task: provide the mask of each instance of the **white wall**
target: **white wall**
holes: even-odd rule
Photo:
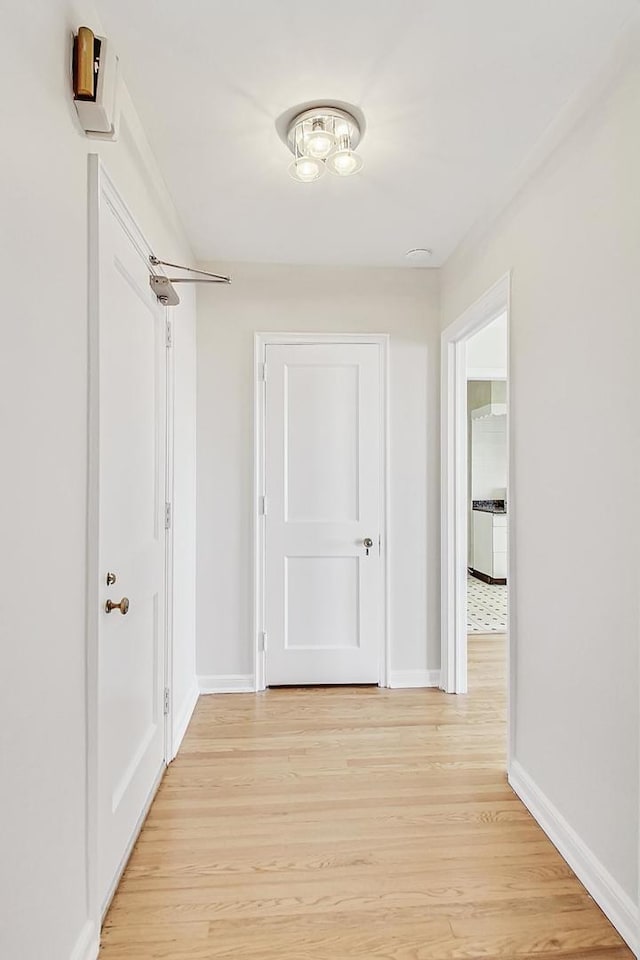
[[[507,374],[507,314],[502,314],[467,341],[466,371],[468,380],[478,379],[480,380],[506,378]]]
[[[439,472],[438,455],[439,325],[436,271],[313,268],[272,266],[223,265],[234,276],[231,287],[202,287],[198,292],[198,674],[208,677],[253,674],[252,593],[253,351],[255,331],[359,332],[390,332],[391,506],[390,510],[392,670],[425,670],[439,667]]]
[[[86,922],[85,593],[87,448],[87,152],[98,152],[151,242],[169,259],[190,254],[130,102],[126,99],[121,142],[107,145],[86,139],[78,125],[69,87],[71,33],[80,24],[99,25],[90,3],[36,0],[32,3],[3,5],[0,53],[6,83],[0,104],[1,154],[0,268],[3,276],[0,430],[4,458],[0,475],[2,522],[0,625],[0,700],[4,722],[0,730],[1,809],[0,826],[0,956],[25,960],[68,960],[81,941]],[[194,309],[187,307],[176,313],[175,335],[177,427],[176,487],[184,495],[194,487],[194,442],[184,425],[194,411]],[[176,512],[176,565],[180,571],[175,614],[186,666],[178,668],[183,684],[193,641],[193,516]]]
[[[465,244],[442,270],[442,319],[446,326],[508,270],[512,271],[510,348],[513,467],[510,504],[514,547],[516,622],[516,677],[515,758],[635,905],[638,901],[638,786],[639,510],[640,422],[638,396],[640,273],[640,123],[640,46],[636,32],[625,51],[618,51],[618,77],[483,238]]]

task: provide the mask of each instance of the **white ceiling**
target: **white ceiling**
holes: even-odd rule
[[[259,0],[98,0],[102,19],[121,56],[124,75],[197,256],[203,259],[322,264],[399,265],[408,248],[426,246],[434,251],[429,265],[440,265],[479,218],[496,203],[567,101],[585,86],[598,69],[631,13],[638,10],[637,0],[363,0],[325,0],[320,4]],[[286,173],[290,157],[274,128],[277,117],[293,105],[322,98],[349,101],[363,110],[368,127],[360,151],[366,164],[362,174],[342,180],[328,175],[311,185],[294,182]]]

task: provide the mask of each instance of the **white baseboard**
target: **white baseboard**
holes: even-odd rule
[[[206,675],[198,677],[200,694],[233,693],[244,693],[255,692],[255,683],[253,675]]]
[[[638,908],[553,804],[547,798],[517,761],[512,761],[509,777],[509,783],[590,894],[633,951],[637,954],[639,946],[638,935],[640,915]]]
[[[172,760],[176,756],[183,740],[188,727],[196,705],[200,695],[199,681],[195,678],[186,698],[179,715],[174,724],[172,740]]]
[[[440,670],[400,670],[390,672],[388,687],[396,689],[409,688],[440,687]]]
[[[96,960],[99,952],[99,936],[97,935],[95,925],[93,921],[87,920],[82,929],[71,954],[70,960]]]

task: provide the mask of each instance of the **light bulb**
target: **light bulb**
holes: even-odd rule
[[[340,176],[348,176],[357,172],[362,168],[363,164],[361,157],[349,148],[336,151],[328,158],[327,163],[330,172]]]
[[[321,161],[311,157],[304,156],[296,159],[289,166],[289,172],[292,178],[301,182],[312,182],[322,176],[324,172],[324,165]]]
[[[323,131],[318,131],[311,134],[307,140],[305,145],[307,154],[316,158],[323,158],[327,157],[333,147],[334,141],[333,137],[329,134]]]
[[[334,147],[336,139],[333,133],[328,130],[325,121],[321,119],[313,120],[311,132],[306,135],[303,140],[303,151],[306,155],[321,159],[325,159]]]

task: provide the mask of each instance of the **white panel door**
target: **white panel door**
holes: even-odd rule
[[[100,214],[100,554],[101,606],[99,633],[98,699],[99,893],[103,907],[111,894],[141,817],[149,801],[164,764],[165,549],[164,515],[166,447],[166,348],[164,312],[150,289],[147,265],[108,203],[103,201]],[[128,598],[128,611],[105,611],[106,600],[117,602]],[[116,575],[115,583],[107,585],[107,573]]]
[[[375,683],[379,681],[383,612],[380,544],[381,492],[381,395],[379,346],[372,344],[267,345],[265,461],[266,516],[265,521],[265,625],[267,634],[266,679],[267,685]]]

